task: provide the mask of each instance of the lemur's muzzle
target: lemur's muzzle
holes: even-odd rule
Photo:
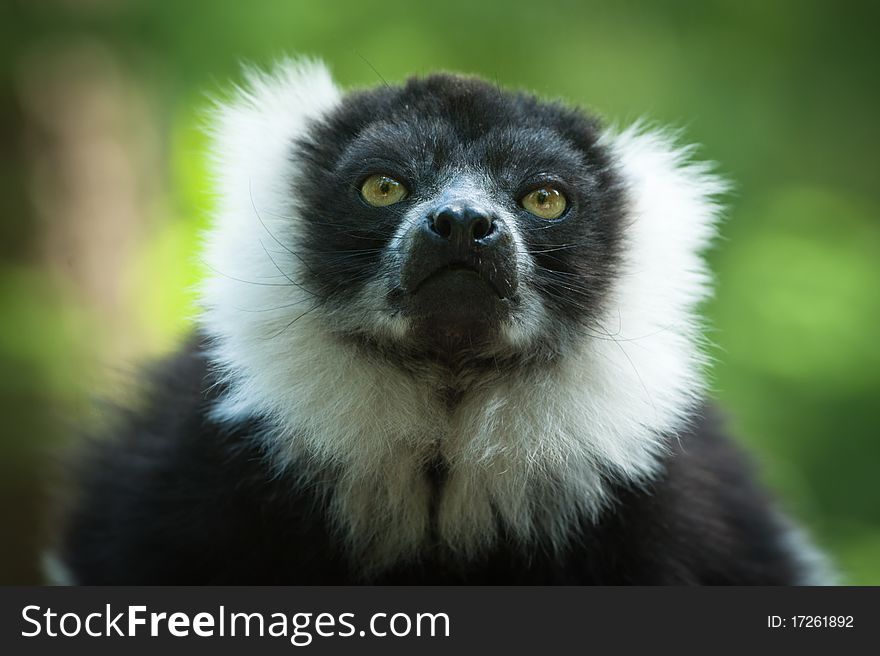
[[[486,321],[498,316],[516,292],[518,281],[514,240],[508,228],[491,213],[478,206],[464,202],[449,202],[431,211],[413,227],[403,241],[403,264],[401,272],[401,286],[410,298],[410,309],[417,315],[428,315],[445,322],[460,322]]]

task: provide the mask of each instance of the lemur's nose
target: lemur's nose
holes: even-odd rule
[[[518,285],[517,261],[513,232],[489,205],[463,199],[445,199],[430,209],[414,224],[401,243],[401,289],[418,297],[426,310],[434,314],[439,306],[448,301],[448,312],[457,316],[464,312],[458,305],[469,302],[483,308],[487,302],[492,308],[497,300],[511,298]]]
[[[494,218],[481,209],[465,204],[447,204],[429,213],[427,226],[436,235],[452,244],[459,249],[469,249],[478,244],[487,246],[497,234]]]

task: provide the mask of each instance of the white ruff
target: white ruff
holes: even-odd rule
[[[300,220],[287,200],[298,167],[291,157],[291,142],[309,123],[337,105],[342,97],[321,64],[286,62],[271,75],[252,74],[246,89],[219,111],[216,132],[218,214],[207,240],[206,259],[216,274],[204,284],[202,327],[215,341],[214,358],[232,391],[216,409],[216,416],[231,422],[250,415],[266,417],[271,428],[263,437],[277,464],[308,474],[330,468],[336,473],[327,497],[336,522],[355,555],[370,554],[370,563],[377,568],[416,552],[428,534],[430,494],[423,466],[442,454],[450,469],[438,506],[438,532],[451,548],[472,554],[495,538],[497,514],[523,542],[542,534],[561,547],[577,515],[595,512],[602,504],[608,479],[644,481],[656,472],[666,436],[680,430],[703,391],[696,305],[707,295],[709,278],[699,253],[713,237],[718,208],[712,200],[723,186],[664,136],[635,129],[602,136],[627,184],[629,200],[624,269],[614,285],[602,325],[615,339],[589,339],[558,366],[477,382],[451,413],[437,392],[443,381],[440,371],[406,372],[383,360],[366,356],[333,337],[329,327],[357,321],[389,336],[400,336],[406,327],[354,306],[343,318],[319,308],[290,323],[315,305],[309,294],[293,284],[301,263],[279,243],[296,252]]]

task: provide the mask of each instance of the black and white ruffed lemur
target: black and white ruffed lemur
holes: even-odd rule
[[[84,449],[48,568],[55,580],[84,584],[805,584],[825,582],[821,557],[761,489],[737,446],[724,436],[705,396],[698,303],[707,295],[710,280],[700,253],[713,238],[723,183],[661,133],[638,127],[615,132],[579,110],[472,78],[441,74],[342,95],[320,63],[287,61],[270,74],[253,73],[231,102],[218,107],[213,132],[217,207],[203,255],[211,272],[202,288],[199,327],[186,348],[155,372],[143,403],[122,415],[111,435]]]

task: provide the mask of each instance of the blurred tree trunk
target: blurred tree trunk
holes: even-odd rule
[[[149,94],[150,86],[127,70],[116,55],[96,40],[35,41],[5,62],[0,100],[0,160],[4,217],[0,231],[1,274],[38,282],[28,285],[6,286],[5,294],[17,294],[14,304],[54,306],[40,315],[45,320],[63,316],[62,305],[84,311],[86,325],[97,327],[83,341],[93,362],[111,362],[137,351],[140,331],[133,310],[138,301],[129,284],[128,270],[145,238],[163,183],[158,123]],[[41,348],[50,355],[54,350],[21,325],[0,342],[0,409],[4,414],[5,429],[0,448],[0,509],[4,538],[0,547],[0,583],[33,583],[41,581],[40,556],[48,540],[49,492],[57,492],[48,451],[70,443],[72,435],[60,435],[68,423],[51,380],[66,364],[38,355]],[[64,376],[88,377],[87,371],[63,371]]]

